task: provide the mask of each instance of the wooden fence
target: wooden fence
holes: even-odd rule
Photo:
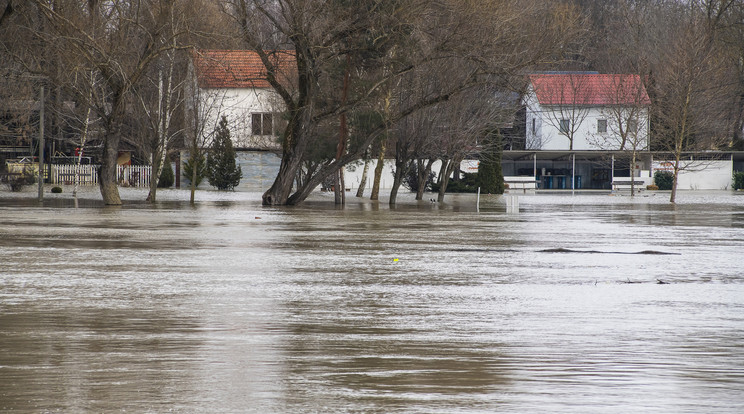
[[[54,164],[50,166],[52,184],[65,184],[69,185],[74,184],[76,174],[78,174],[79,185],[98,185],[98,165],[64,165]],[[117,168],[117,182],[121,185],[139,187],[149,187],[150,184],[151,166],[135,166],[119,165]]]

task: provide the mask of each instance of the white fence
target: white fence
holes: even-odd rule
[[[51,183],[56,184],[74,184],[76,174],[78,174],[79,185],[98,185],[98,165],[63,165],[53,164],[51,167]],[[117,168],[117,182],[121,185],[139,187],[149,187],[150,183],[151,166],[135,166],[119,165]]]

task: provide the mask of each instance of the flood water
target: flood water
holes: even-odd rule
[[[197,207],[187,205],[188,193],[162,192],[156,207],[136,201],[112,209],[89,200],[76,209],[66,197],[37,201],[0,196],[0,412],[90,412],[409,413],[601,413],[744,413],[744,194],[682,192],[677,205],[668,205],[665,194],[633,198],[607,195],[520,196],[520,213],[507,212],[504,197],[484,197],[477,212],[473,196],[450,197],[447,204],[416,203],[405,197],[398,209],[352,199],[345,209],[334,209],[331,196],[320,196],[300,208],[263,208],[258,194],[199,193]]]

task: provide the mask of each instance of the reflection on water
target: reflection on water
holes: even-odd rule
[[[744,238],[744,198],[729,194],[706,196],[673,206],[650,198],[534,196],[520,198],[520,214],[507,214],[502,198],[483,197],[479,213],[471,196],[454,197],[448,204],[405,202],[396,208],[352,200],[345,209],[331,209],[322,197],[300,208],[261,208],[259,195],[239,195],[203,202],[194,208],[179,200],[165,201],[154,207],[139,202],[112,209],[90,205],[75,210],[67,201],[51,200],[42,205],[0,197],[0,410],[28,412],[132,411],[137,412],[585,412],[736,413],[744,410],[744,285],[741,273]],[[650,250],[671,254],[629,254]]]

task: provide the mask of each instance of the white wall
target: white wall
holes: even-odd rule
[[[227,116],[233,144],[237,148],[247,148],[276,149],[280,148],[277,136],[265,136],[251,135],[251,113],[265,113],[278,112],[273,108],[284,108],[277,95],[272,89],[201,89],[199,93],[202,98],[201,110],[206,119],[204,133],[209,134],[214,130],[223,115]],[[281,128],[275,115],[275,133],[279,133]]]
[[[526,111],[526,149],[541,150],[569,150],[571,147],[569,138],[559,132],[559,120],[561,116],[557,110],[548,106],[543,106],[538,103],[535,94],[530,90],[525,99]],[[620,146],[620,141],[616,132],[618,128],[613,122],[609,108],[595,107],[587,109],[583,120],[575,119],[575,121],[581,121],[573,137],[573,150],[617,150]],[[638,121],[639,139],[641,143],[637,149],[642,150],[647,147],[648,137],[648,111],[644,110]],[[597,122],[600,118],[607,120],[607,133],[597,133]],[[626,145],[625,149],[632,149]]]
[[[361,160],[345,167],[344,177],[346,188],[358,189],[360,184],[364,166],[364,162]],[[381,175],[381,179],[380,188],[388,190],[392,188],[393,180],[393,176],[395,169],[395,161],[392,159],[385,159],[383,166],[383,171]],[[475,160],[463,160],[460,165],[461,172],[466,173],[477,173],[479,161]],[[374,170],[377,164],[377,160],[370,160],[367,181],[365,187],[367,189],[371,189],[373,184],[374,174]],[[437,176],[441,168],[441,161],[437,160],[432,165],[432,173]],[[400,191],[405,191],[404,186]]]
[[[686,169],[680,171],[678,179],[678,190],[711,190],[730,189],[732,185],[733,165],[733,161],[729,160],[721,161],[705,161],[683,162],[682,166]],[[672,165],[670,162],[654,160],[653,167],[654,172],[658,170],[663,170],[673,172]]]

